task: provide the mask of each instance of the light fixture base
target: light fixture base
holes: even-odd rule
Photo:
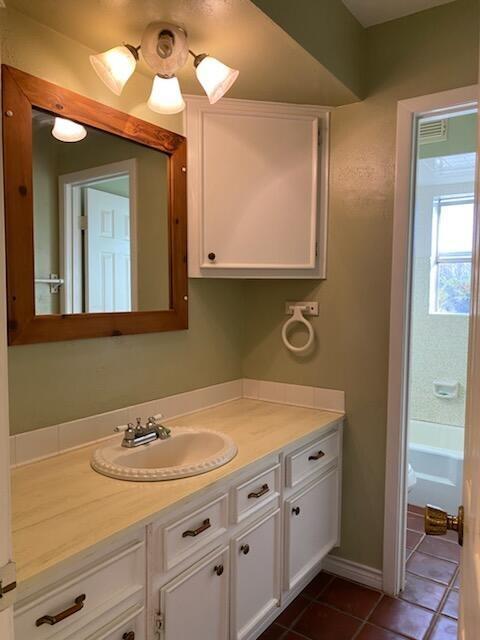
[[[142,55],[146,62],[156,74],[169,77],[173,76],[186,63],[188,56],[188,52],[187,35],[184,29],[176,25],[167,22],[157,21],[149,24],[142,35],[141,48]]]

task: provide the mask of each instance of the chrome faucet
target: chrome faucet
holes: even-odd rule
[[[122,447],[131,448],[150,443],[158,439],[164,440],[169,438],[172,435],[170,429],[160,424],[156,421],[159,416],[153,416],[148,418],[145,425],[141,425],[141,418],[136,418],[136,425],[130,423],[125,427],[116,427],[113,431],[118,432],[124,431],[124,437],[122,441]]]

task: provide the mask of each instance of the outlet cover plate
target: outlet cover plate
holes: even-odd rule
[[[318,301],[287,301],[285,304],[285,315],[293,315],[293,307],[300,306],[307,307],[303,312],[304,316],[319,316],[319,310]]]

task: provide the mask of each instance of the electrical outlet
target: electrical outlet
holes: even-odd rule
[[[307,308],[303,312],[303,316],[318,316],[319,312],[318,301],[287,301],[285,304],[285,315],[293,315],[293,308],[298,306]]]

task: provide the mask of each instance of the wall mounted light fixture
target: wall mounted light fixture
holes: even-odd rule
[[[187,34],[181,27],[165,22],[153,22],[148,25],[143,34],[140,45],[136,47],[128,44],[119,45],[105,52],[90,56],[91,64],[101,79],[116,95],[120,95],[125,85],[135,69],[141,51],[144,60],[155,73],[151,94],[148,100],[148,105],[153,111],[164,114],[173,114],[182,111],[185,107],[176,73],[185,65],[189,54],[193,57],[196,75],[211,104],[217,102],[231,87],[239,75],[239,71],[231,68],[207,54],[196,55],[188,47]]]

